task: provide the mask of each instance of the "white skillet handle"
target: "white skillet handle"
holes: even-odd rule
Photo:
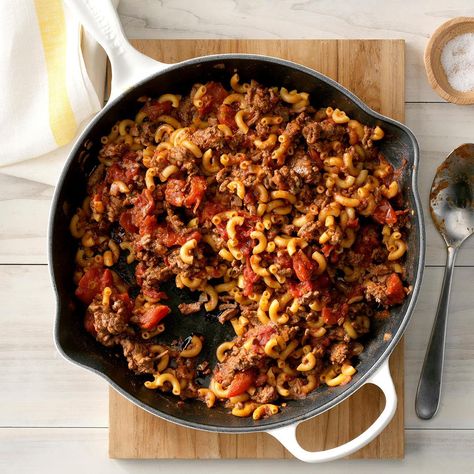
[[[65,0],[68,7],[77,17],[79,21],[105,50],[111,63],[112,73],[112,79],[111,98],[114,98],[141,80],[169,66],[154,60],[134,49],[127,40],[116,11],[110,0]]]
[[[299,444],[296,437],[296,430],[299,423],[285,427],[267,431],[267,433],[273,436],[292,454],[301,461],[312,463],[326,462],[344,457],[357,451],[370,442],[380,434],[390,422],[395,413],[397,405],[397,397],[395,389],[390,373],[387,359],[373,376],[368,379],[366,383],[374,384],[381,388],[384,393],[386,401],[384,409],[377,420],[364,432],[354,439],[338,447],[323,451],[313,452],[308,451],[302,448]]]

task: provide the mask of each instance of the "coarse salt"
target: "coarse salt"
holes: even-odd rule
[[[474,90],[474,33],[467,33],[455,37],[444,45],[441,56],[441,63],[446,74],[449,84],[458,91],[462,92],[466,92]]]

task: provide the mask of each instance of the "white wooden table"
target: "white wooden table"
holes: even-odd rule
[[[427,218],[427,266],[420,300],[406,336],[406,458],[402,461],[338,461],[322,467],[308,466],[296,461],[261,462],[201,461],[115,461],[107,458],[107,385],[97,377],[62,360],[53,345],[54,302],[46,264],[46,232],[48,212],[53,189],[45,185],[0,175],[0,299],[2,303],[0,341],[0,472],[19,473],[148,472],[252,472],[256,469],[276,473],[292,471],[311,472],[321,468],[326,472],[376,473],[402,470],[409,472],[474,472],[474,334],[473,328],[474,288],[474,239],[468,242],[459,254],[452,297],[442,404],[438,415],[432,421],[420,421],[414,413],[414,394],[437,303],[445,257],[443,242]],[[436,168],[453,148],[465,142],[474,141],[474,107],[453,105],[443,102],[430,88],[425,77],[422,58],[427,39],[438,25],[455,16],[474,16],[473,0],[374,1],[348,0],[305,1],[237,0],[207,0],[122,0],[119,11],[128,36],[134,38],[400,38],[406,39],[406,121],[418,138],[421,148],[420,191],[426,214],[429,188]]]

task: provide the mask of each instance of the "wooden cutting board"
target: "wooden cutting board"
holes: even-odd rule
[[[253,53],[274,56],[295,61],[328,75],[352,91],[376,110],[400,121],[404,121],[404,40],[136,40],[131,43],[142,52],[160,61],[171,63],[202,55],[222,53]],[[184,428],[165,421],[140,409],[110,388],[109,423],[109,456],[113,458],[200,459],[238,459],[242,458],[275,459],[287,459],[292,457],[276,440],[264,433],[235,435],[211,433]],[[319,450],[331,448],[353,439],[372,423],[383,409],[384,395],[374,386],[365,386],[348,400],[313,420],[301,424],[297,434],[304,449]],[[404,453],[404,354],[402,341],[391,356],[391,369],[398,396],[398,409],[393,420],[380,436],[367,446],[351,456],[351,458],[402,458]]]

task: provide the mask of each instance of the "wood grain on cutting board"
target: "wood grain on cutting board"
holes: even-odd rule
[[[312,68],[336,80],[356,94],[372,108],[399,121],[404,121],[404,40],[134,40],[131,44],[144,53],[163,62],[171,63],[202,55],[224,53],[251,53],[269,55],[291,60]],[[292,458],[290,454],[272,437],[263,433],[233,435],[212,433],[184,428],[165,421],[146,412],[126,400],[110,388],[109,423],[109,455],[113,458],[174,458],[185,459]],[[312,450],[329,449],[352,439],[369,426],[380,413],[384,405],[384,395],[374,386],[365,386],[343,403],[314,419],[301,424],[298,430],[298,438],[305,449]],[[404,358],[402,341],[397,347],[391,357],[390,365],[399,400],[395,417],[382,434],[367,446],[351,456],[351,458],[402,458],[404,454]]]

